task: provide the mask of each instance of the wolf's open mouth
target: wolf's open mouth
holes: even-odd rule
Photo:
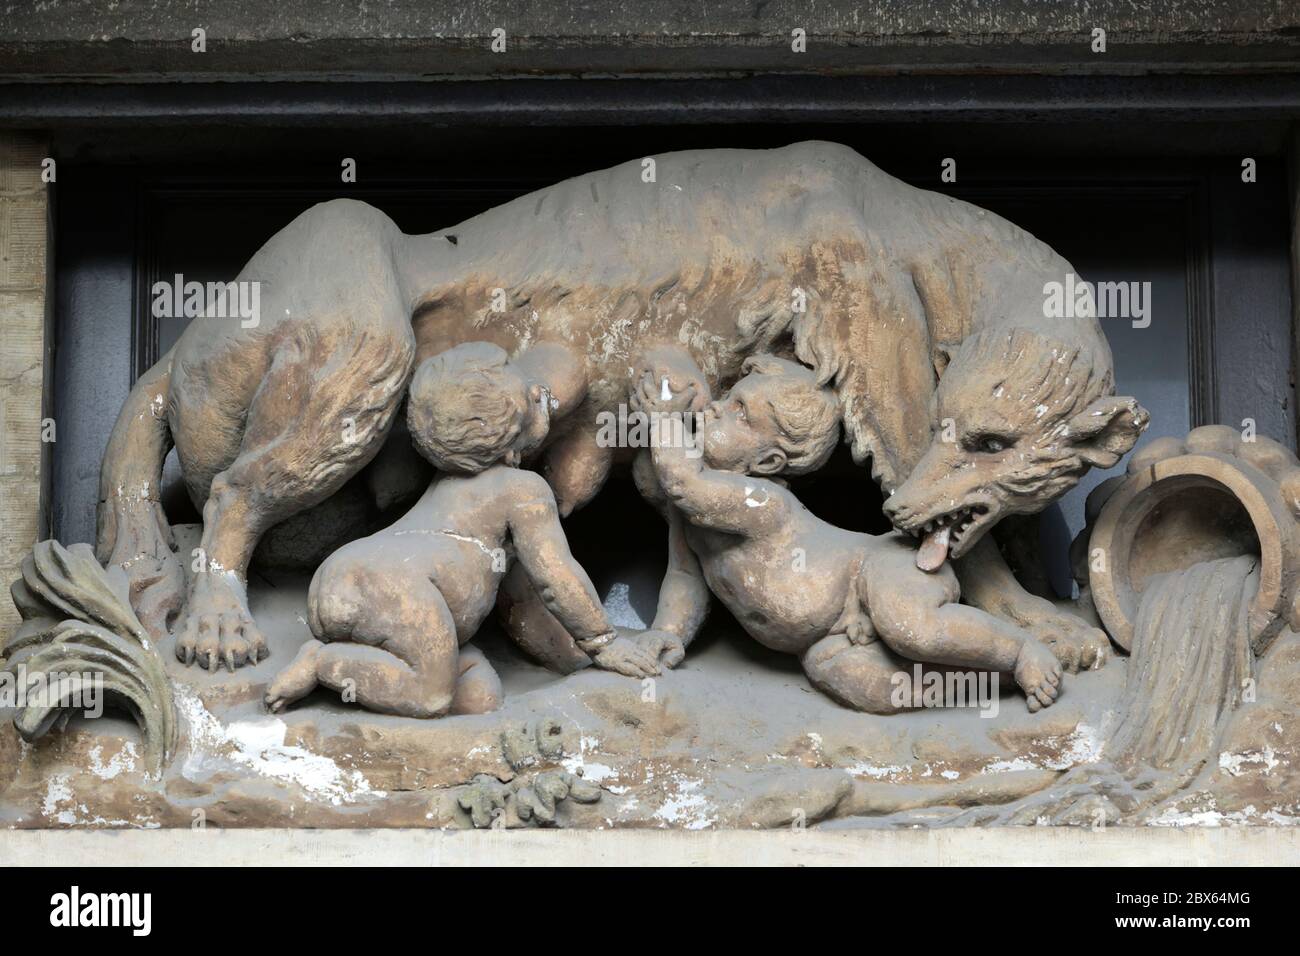
[[[934,572],[940,568],[951,552],[957,557],[964,553],[964,542],[971,540],[971,533],[984,523],[989,513],[989,508],[981,503],[945,514],[912,531],[913,535],[921,537],[922,541],[916,557],[916,567],[928,572]]]

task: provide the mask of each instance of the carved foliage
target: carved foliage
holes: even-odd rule
[[[51,540],[38,543],[22,564],[22,577],[11,586],[11,595],[24,621],[4,646],[4,669],[14,674],[22,665],[28,685],[39,682],[53,691],[21,708],[14,717],[15,726],[24,739],[33,740],[67,719],[71,703],[89,674],[102,682],[102,692],[127,706],[140,726],[150,772],[158,775],[177,747],[177,723],[170,683],[154,645],[129,604],[127,580],[118,567],[106,571],[96,560],[91,546],[79,543],[67,548]]]

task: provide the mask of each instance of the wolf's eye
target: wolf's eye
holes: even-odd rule
[[[962,443],[968,451],[993,454],[1004,451],[1012,443],[1007,440],[995,435],[983,434],[969,437]]]

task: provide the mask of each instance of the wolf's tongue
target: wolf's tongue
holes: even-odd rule
[[[948,554],[951,525],[946,525],[925,535],[916,555],[916,566],[920,569],[927,572],[935,572],[942,566]]]

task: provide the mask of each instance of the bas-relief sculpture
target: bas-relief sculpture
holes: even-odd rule
[[[200,318],[130,393],[103,459],[97,563],[82,546],[39,545],[13,593],[26,622],[7,647],[7,666],[100,662],[140,729],[118,718],[76,719],[56,700],[20,710],[6,739],[8,782],[0,814],[10,825],[190,825],[194,813],[220,826],[776,826],[841,818],[862,825],[1181,822],[1211,814],[1248,823],[1289,820],[1300,797],[1287,755],[1300,658],[1294,637],[1300,466],[1283,446],[1216,427],[1150,443],[1089,499],[1089,525],[1073,548],[1080,601],[1055,603],[1021,588],[989,532],[1004,516],[1037,513],[1071,489],[1090,467],[1112,467],[1135,445],[1148,419],[1134,399],[1114,396],[1110,354],[1096,318],[1045,318],[1043,286],[1074,272],[1054,251],[990,212],[897,182],[845,147],[811,142],[772,151],[699,151],[640,160],[557,184],[430,236],[404,236],[379,210],[348,200],[314,206],[270,239],[238,276],[262,287],[258,325]],[[642,496],[665,517],[668,566],[648,628],[617,627],[567,544],[562,519],[595,497],[614,470],[629,469]],[[817,471],[842,438],[883,491],[889,535],[842,530],[810,513],[784,479]],[[162,460],[173,444],[203,526],[171,528],[159,502]],[[291,554],[303,523],[311,524],[310,579],[264,566],[271,587],[249,582],[253,556]],[[339,506],[346,494],[368,494],[399,518],[351,542]],[[608,441],[607,422],[629,414],[656,422],[645,448]],[[952,692],[996,675],[1012,689],[955,707]],[[474,644],[495,606],[510,642]],[[730,612],[704,624],[713,596]],[[695,651],[702,626],[721,635]]]

